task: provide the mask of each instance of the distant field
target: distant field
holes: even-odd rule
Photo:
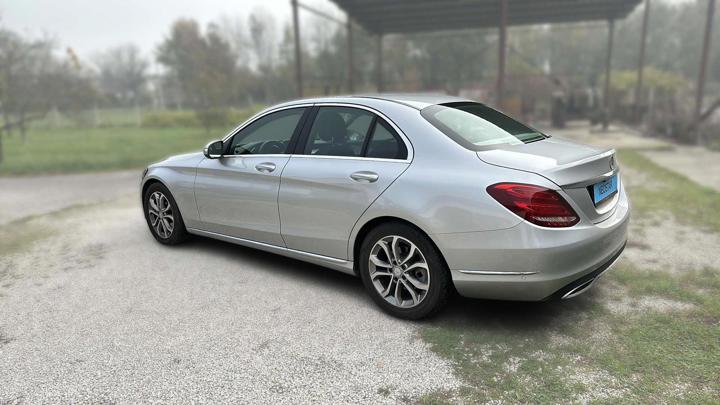
[[[189,110],[149,110],[143,111],[125,108],[89,110],[71,117],[52,112],[42,119],[32,122],[24,144],[18,133],[2,138],[3,159],[0,163],[0,176],[97,171],[104,171],[140,167],[168,156],[184,152],[199,151],[210,140],[217,139],[261,109],[263,105],[253,105],[246,108],[230,108],[222,121],[218,121],[218,128],[207,131],[201,126],[195,113]]]
[[[140,167],[173,154],[191,151],[199,151],[208,141],[222,137],[226,133],[227,129],[217,129],[207,132],[201,128],[62,128],[56,129],[36,128],[28,132],[26,142],[23,144],[18,134],[3,139],[3,160],[0,164],[0,175],[12,175],[93,171],[101,171]]]

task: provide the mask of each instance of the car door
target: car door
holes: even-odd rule
[[[306,124],[295,151],[284,169],[278,198],[283,238],[288,248],[340,259],[347,259],[348,240],[353,226],[361,215],[373,202],[409,165],[409,146],[386,120],[367,109],[351,106],[319,106],[312,124]]]
[[[299,132],[308,107],[285,109],[267,114],[246,125],[231,137],[225,140],[225,154],[219,159],[204,159],[198,166],[195,184],[195,195],[200,220],[204,230],[234,237],[280,246],[284,246],[280,231],[280,221],[277,202],[281,174],[289,158],[293,137]]]

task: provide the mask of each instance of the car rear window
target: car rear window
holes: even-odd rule
[[[433,105],[425,108],[420,112],[424,118],[449,137],[461,145],[472,150],[484,150],[493,149],[501,145],[514,145],[538,141],[549,137],[540,132],[513,119],[498,111],[479,103],[466,102]]]

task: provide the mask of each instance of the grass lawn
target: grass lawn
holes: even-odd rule
[[[473,403],[556,403],[560,402],[627,403],[720,403],[720,268],[699,268],[689,271],[667,271],[668,262],[659,251],[657,265],[640,268],[625,258],[591,291],[571,301],[540,303],[513,303],[457,299],[446,312],[421,327],[420,335],[436,353],[449,359],[463,383],[463,387],[453,392],[438,392],[421,399],[426,403],[466,402]],[[634,151],[620,151],[620,166],[627,168],[626,174],[642,177],[643,181],[628,189],[633,205],[634,222],[657,213],[673,216],[680,223],[712,233],[720,232],[717,211],[720,206],[720,193],[703,188],[653,163]],[[630,234],[631,240],[638,241],[643,236]]]
[[[211,130],[208,134],[201,128],[76,128],[43,129],[37,128],[28,132],[25,144],[17,134],[3,139],[3,160],[0,164],[0,175],[55,173],[62,173],[88,171],[104,171],[118,169],[141,167],[170,155],[185,152],[201,150],[208,141],[220,138],[226,133],[226,129]]]

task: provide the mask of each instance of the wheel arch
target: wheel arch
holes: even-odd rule
[[[423,234],[440,254],[441,259],[447,264],[443,254],[438,245],[433,239],[431,235],[419,226],[408,220],[394,216],[378,216],[367,221],[359,228],[349,246],[351,250],[349,256],[354,261],[353,269],[356,274],[358,274],[359,255],[363,241],[370,231],[381,225],[389,223],[400,223],[412,227]]]
[[[144,202],[145,195],[148,188],[153,184],[159,183],[161,184],[170,190],[170,189],[167,184],[163,182],[163,181],[156,177],[147,177],[142,184],[140,196],[142,201]]]

